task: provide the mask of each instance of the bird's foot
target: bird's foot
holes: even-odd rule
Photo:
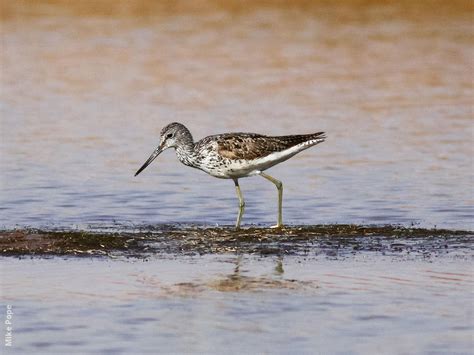
[[[285,226],[282,224],[279,224],[275,225],[269,227],[272,229],[281,229]]]

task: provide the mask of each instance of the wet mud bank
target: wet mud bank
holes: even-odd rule
[[[145,258],[154,255],[164,254],[181,255],[227,254],[282,255],[344,257],[362,253],[374,253],[384,255],[401,255],[421,257],[453,256],[467,258],[473,256],[474,231],[410,228],[391,226],[324,225],[316,226],[295,226],[277,230],[262,228],[248,228],[237,231],[232,228],[210,228],[190,226],[177,226],[161,225],[159,226],[143,226],[132,230],[116,231],[80,231],[23,229],[0,231],[0,255],[7,256],[88,256]]]

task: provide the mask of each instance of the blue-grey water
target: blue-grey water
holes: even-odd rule
[[[364,255],[347,258],[320,258],[304,260],[297,258],[265,258],[221,256],[166,258],[130,261],[118,260],[114,261],[82,259],[18,260],[7,259],[2,263],[3,281],[3,302],[14,305],[14,353],[135,353],[280,353],[429,354],[433,353],[468,354],[472,351],[473,312],[472,305],[472,289],[474,281],[470,260],[451,256],[427,261],[406,257]]]
[[[0,229],[32,227],[79,229],[152,225],[174,223],[227,226],[234,223],[238,206],[232,181],[220,180],[179,164],[172,151],[165,152],[137,178],[132,176],[157,145],[160,128],[176,120],[188,126],[196,139],[212,134],[235,131],[280,135],[326,131],[328,140],[267,172],[284,182],[284,222],[297,225],[344,223],[380,224],[474,230],[473,87],[472,4],[468,1],[433,2],[423,1],[244,2],[192,1],[130,1],[74,2],[25,0],[20,2],[3,2],[0,29]],[[472,246],[462,245],[459,254],[450,249],[444,254],[388,255],[355,251],[343,257],[304,257],[262,258],[248,255],[158,256],[147,259],[1,258],[1,306],[13,306],[13,347],[1,349],[18,354],[87,353],[207,353],[470,354],[474,346]],[[272,225],[276,220],[276,192],[274,186],[260,177],[241,179],[241,187],[247,203],[243,224]]]
[[[171,121],[186,123],[196,139],[221,132],[244,131],[275,135],[327,131],[327,141],[268,171],[285,183],[284,216],[286,223],[299,224],[339,223],[414,224],[424,227],[474,229],[472,89],[472,20],[461,5],[445,5],[438,15],[425,10],[428,5],[392,4],[360,6],[350,3],[314,5],[309,11],[285,6],[243,6],[242,10],[206,5],[199,11],[182,8],[150,11],[110,5],[111,16],[102,16],[100,10],[78,5],[72,8],[10,5],[2,24],[1,135],[0,178],[1,226],[86,226],[90,224],[195,222],[201,224],[231,225],[236,217],[237,202],[232,181],[220,180],[179,164],[172,151],[165,152],[142,175],[132,177],[158,143],[159,130]],[[245,224],[274,224],[277,195],[273,185],[258,176],[240,181],[247,204]]]

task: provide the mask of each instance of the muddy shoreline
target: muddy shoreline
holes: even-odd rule
[[[453,255],[465,257],[472,257],[474,232],[457,230],[410,228],[395,226],[319,225],[321,226],[295,226],[277,230],[262,228],[248,228],[237,231],[230,227],[224,228],[187,227],[162,225],[141,227],[128,231],[109,231],[103,232],[87,231],[21,229],[0,231],[0,256],[34,256],[39,257],[56,256],[93,256],[114,257],[121,256],[139,258],[160,254],[187,255],[224,254],[285,255],[342,257],[365,252],[382,254],[411,255],[426,257],[434,257],[442,255]]]

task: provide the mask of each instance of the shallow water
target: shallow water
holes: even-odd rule
[[[324,1],[258,2],[106,0],[97,3],[25,0],[1,2],[0,172],[1,306],[13,306],[13,344],[12,353],[168,353],[172,352],[231,353],[443,353],[470,354],[474,345],[472,232],[414,235],[411,226],[474,230],[472,86],[472,3],[467,1]],[[284,182],[284,222],[297,227],[282,232],[245,230],[236,237],[232,230],[207,227],[233,224],[238,210],[232,181],[216,179],[181,165],[169,150],[135,179],[133,175],[156,146],[160,129],[173,120],[186,124],[197,139],[220,132],[245,131],[274,135],[327,131],[327,141],[268,171]],[[247,205],[243,223],[261,228],[276,222],[276,190],[265,180],[257,177],[240,180]],[[51,251],[35,254],[28,243],[11,239],[11,254],[5,246],[3,233],[30,233],[27,227],[67,231],[78,238],[51,257]],[[90,230],[140,241],[141,250],[131,248],[127,240],[121,252],[105,252],[107,244],[120,245],[115,239],[90,238]],[[382,236],[359,226],[390,224]],[[353,222],[355,232],[334,233]],[[300,224],[310,229],[294,239]],[[333,231],[313,234],[316,229]]]
[[[437,12],[432,12],[430,2],[295,2],[293,6],[243,3],[219,4],[205,1],[195,6],[185,3],[111,2],[92,8],[79,4],[23,1],[3,3],[2,38],[0,195],[2,226],[61,226],[120,223],[143,224],[190,222],[207,225],[235,223],[237,201],[232,182],[213,178],[181,165],[170,150],[138,177],[132,176],[158,143],[158,133],[164,125],[175,120],[185,123],[198,139],[211,134],[232,131],[247,131],[273,135],[327,131],[327,141],[270,170],[271,174],[285,182],[284,219],[289,224],[352,223],[398,224],[473,229],[472,32],[469,2],[437,2]],[[276,219],[276,192],[269,182],[257,177],[240,181],[247,204],[245,224],[273,224]]]
[[[232,229],[212,228],[206,229],[189,226],[155,228],[148,226],[126,232],[94,234],[84,232],[18,231],[0,233],[0,250],[13,257],[3,258],[1,265],[2,282],[1,305],[13,307],[13,353],[61,353],[73,351],[80,353],[284,353],[411,353],[446,353],[469,354],[473,346],[472,333],[474,329],[472,299],[474,281],[472,232],[345,226],[288,228],[283,230],[247,229],[237,232]]]
[[[309,262],[298,257],[264,258],[245,256],[209,256],[131,260],[77,259],[24,260],[6,259],[3,263],[3,302],[14,305],[14,353],[38,351],[45,353],[83,352],[90,353],[167,353],[172,352],[229,353],[348,353],[431,353],[435,352],[466,354],[471,353],[473,324],[472,293],[473,278],[470,259],[457,258],[407,259],[403,257],[359,255],[349,258],[321,257]]]

